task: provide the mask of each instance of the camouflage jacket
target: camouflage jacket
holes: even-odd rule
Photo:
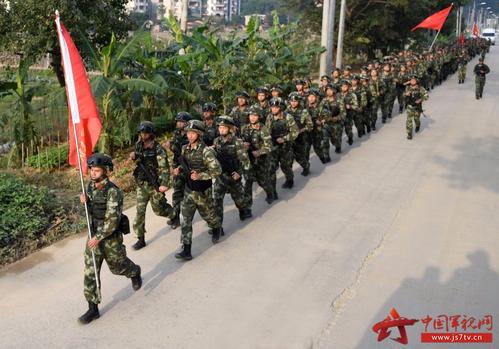
[[[249,107],[247,106],[244,107],[242,111],[239,107],[240,106],[235,106],[231,111],[229,114],[230,118],[231,116],[239,129],[240,128],[245,125],[249,123],[249,110],[248,112]]]
[[[422,111],[422,101],[426,101],[429,97],[428,92],[424,88],[420,86],[416,86],[415,88],[411,86],[407,86],[406,91],[406,97],[405,97],[408,109],[421,109]],[[417,103],[415,102],[420,99],[421,99],[421,103]]]
[[[309,114],[307,109],[302,107],[298,107],[298,108],[294,110],[290,107],[287,111],[294,119],[299,131],[304,132],[301,130],[307,131],[307,132],[312,130],[313,128],[313,123],[310,114]]]
[[[186,135],[183,130],[176,129],[173,134],[172,138],[170,141],[170,150],[172,151],[173,155],[173,161],[172,165],[174,169],[180,166],[179,160],[178,159],[180,156],[184,145],[188,144],[188,140]]]
[[[167,186],[169,181],[170,173],[168,158],[166,151],[157,141],[154,141],[153,149],[143,149],[144,141],[138,141],[135,146],[135,150],[136,162],[142,162],[142,163],[159,186]],[[146,174],[138,164],[133,174],[139,185],[149,181]]]
[[[195,169],[199,175],[201,180],[207,180],[214,179],[220,176],[222,172],[221,167],[216,157],[216,153],[213,149],[208,147],[204,143],[200,142],[202,143],[197,143],[195,147],[193,147],[189,144],[183,146],[182,151],[182,155],[189,164],[198,164],[200,168]]]
[[[244,171],[248,171],[250,168],[250,161],[245,147],[242,140],[233,135],[230,135],[225,137],[221,136],[217,137],[214,141],[213,145],[219,161],[223,169],[227,168],[231,168],[231,172],[237,172],[241,174],[240,170]],[[229,161],[231,160],[237,162],[237,165],[231,166],[232,164],[225,163],[225,161]]]
[[[348,114],[352,112],[356,112],[359,108],[359,106],[356,94],[349,91],[346,94],[342,93],[339,94],[338,98],[340,102],[344,105],[347,115]]]
[[[341,122],[346,119],[346,112],[345,105],[339,99],[329,100],[326,98],[321,101],[319,114],[323,119],[327,123],[333,124]],[[334,110],[340,111],[337,116],[333,117],[332,111]]]
[[[312,106],[310,105],[307,106],[307,110],[311,118],[314,130],[317,129],[321,129],[322,127],[321,118],[319,113],[320,111],[320,103],[316,103],[316,104]]]
[[[275,144],[276,139],[280,137],[284,138],[285,143],[292,142],[296,139],[299,134],[299,131],[293,116],[287,113],[282,113],[282,112],[278,115],[269,115],[266,121],[266,125],[269,130],[274,143]]]
[[[270,133],[268,129],[264,124],[260,123],[258,128],[254,127],[250,124],[243,127],[242,132],[241,130],[242,139],[245,143],[249,143],[248,154],[251,161],[255,159],[253,152],[256,151],[257,153],[257,157],[268,154],[273,150],[272,141]]]
[[[376,100],[379,100],[386,92],[387,87],[386,86],[383,80],[382,80],[378,78],[377,80],[373,80],[373,79],[369,80],[369,90],[372,98],[371,103]]]
[[[365,88],[359,85],[355,88],[352,87],[351,91],[356,95],[357,99],[358,107],[358,111],[362,111],[367,107],[368,103],[368,97]]]

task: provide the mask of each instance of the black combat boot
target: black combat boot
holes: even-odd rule
[[[175,258],[185,260],[190,260],[193,258],[191,254],[191,245],[183,244],[182,249],[178,252],[175,254]]]
[[[348,140],[348,144],[351,145],[353,144],[353,137],[349,137]]]
[[[308,166],[302,170],[301,175],[306,177],[307,176],[310,174],[310,166]]]
[[[265,201],[270,205],[275,199],[274,200],[274,195],[272,192],[271,194],[267,194]]]
[[[284,189],[290,189],[294,186],[294,182],[292,178],[291,180],[286,180],[285,183],[283,183],[281,187]]]
[[[417,134],[420,130],[420,126],[419,125],[415,127],[415,131]]]
[[[214,244],[218,243],[220,238],[221,232],[221,228],[216,228],[212,229],[212,243]]]
[[[94,320],[99,318],[100,314],[98,309],[98,305],[94,303],[90,302],[88,302],[89,308],[86,313],[84,313],[80,318],[79,316],[78,321],[82,324],[87,324]]]
[[[278,191],[274,191],[274,192],[273,196],[274,200],[278,200],[279,198],[277,192]]]
[[[239,216],[241,221],[245,221],[244,220],[252,217],[252,214],[251,209],[247,208],[244,208],[239,210]]]
[[[146,246],[145,239],[145,237],[144,236],[140,236],[137,241],[132,247],[135,250],[139,250]]]
[[[412,133],[408,133],[407,138],[409,140],[411,140],[413,138]]]
[[[339,154],[342,153],[341,147],[337,147],[336,149],[335,147],[335,153]]]
[[[131,277],[132,286],[133,290],[137,291],[138,290],[140,289],[142,285],[141,270],[140,266],[138,266],[138,272],[136,276]]]
[[[372,132],[371,131],[371,129],[370,125],[368,125],[366,126],[367,132],[368,133]]]
[[[330,163],[331,161],[331,159],[329,155],[330,154],[326,155],[325,159],[325,163]]]
[[[171,229],[175,229],[179,227],[180,225],[180,220],[179,215],[174,215],[172,218],[168,219],[167,224],[170,225]]]
[[[385,124],[386,122],[386,117],[382,117],[382,123]]]
[[[374,132],[376,129],[376,124],[375,123],[376,122],[372,123],[371,128]]]

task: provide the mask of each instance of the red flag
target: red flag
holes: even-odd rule
[[[477,37],[481,36],[480,35],[480,33],[478,27],[476,23],[473,24],[473,29],[472,34]]]
[[[87,158],[91,155],[100,135],[102,127],[97,107],[92,92],[83,62],[79,52],[62,22],[60,22],[58,12],[56,12],[56,22],[61,52],[63,69],[65,78],[69,115],[68,119],[70,144],[69,161],[70,165],[78,167],[78,156],[77,149],[79,148],[81,163],[81,168],[84,174],[87,172]]]
[[[428,17],[412,29],[410,30],[413,31],[419,28],[432,29],[439,31],[441,30],[451,10],[452,10],[453,4],[450,5],[450,6],[445,9],[438,12]]]

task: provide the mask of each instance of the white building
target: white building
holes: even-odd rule
[[[241,5],[241,0],[207,0],[207,4],[206,13],[207,16],[212,16],[223,17],[226,21],[231,21],[234,15],[240,15]]]
[[[143,13],[149,13],[150,8],[149,7],[149,0],[132,0],[128,2],[126,6],[128,11],[130,12]]]

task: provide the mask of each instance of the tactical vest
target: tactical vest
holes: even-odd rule
[[[217,154],[217,158],[221,165],[223,172],[230,175],[235,172],[239,171],[240,166],[237,154],[236,137],[231,137],[230,141],[222,142],[221,136],[216,143],[215,141],[215,150]]]
[[[294,111],[290,109],[287,112],[291,115],[292,115],[299,130],[305,128],[305,124],[303,123],[301,119],[303,111],[303,109],[301,108],[299,108],[295,111]]]
[[[173,166],[174,168],[180,166],[179,164],[179,160],[178,160],[181,155],[183,146],[188,144],[189,143],[186,135],[180,130],[175,130],[173,136],[171,143],[171,149],[173,153]]]
[[[286,136],[288,132],[287,123],[286,119],[285,118],[281,119],[277,119],[277,121],[272,115],[271,130],[271,137],[274,144],[275,145],[279,145],[281,144],[277,143],[277,139]]]
[[[87,188],[87,195],[92,199],[88,205],[91,222],[92,233],[95,234],[99,226],[103,225],[107,208],[107,198],[108,192],[110,188],[114,188],[118,190],[118,188],[115,184],[108,180],[106,184],[103,189],[94,191],[90,182]]]
[[[185,146],[184,157],[189,173],[186,174],[187,183],[187,187],[194,191],[198,191],[202,192],[206,190],[212,186],[212,180],[201,180],[193,181],[190,177],[191,171],[202,172],[208,172],[208,168],[204,162],[204,158],[203,154],[206,146],[202,143],[200,143],[197,149],[188,149],[188,146]]]
[[[205,128],[206,130],[203,136],[203,140],[207,147],[208,146],[212,146],[216,137],[218,137],[218,132],[217,128],[214,123],[213,126],[206,126],[205,124]]]
[[[156,182],[158,179],[158,169],[157,152],[157,148],[159,144],[155,141],[152,149],[143,149],[143,141],[138,141],[135,146],[135,153],[137,161],[141,161],[145,168],[146,168]],[[148,182],[148,178],[143,169],[139,165],[134,169],[133,175],[136,180],[140,182]]]

